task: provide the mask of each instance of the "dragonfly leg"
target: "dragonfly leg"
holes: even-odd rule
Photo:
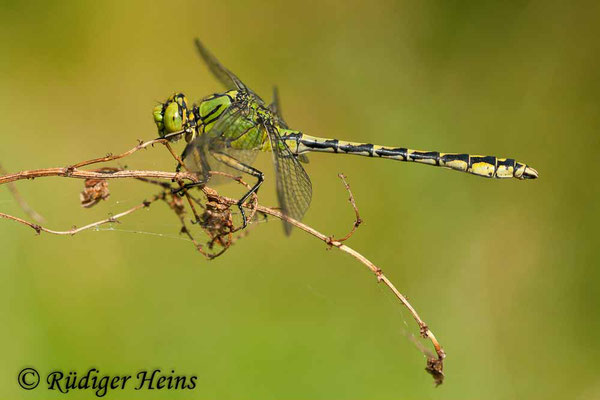
[[[239,209],[243,219],[243,228],[247,227],[247,219],[243,207],[243,205],[252,194],[257,193],[264,180],[264,175],[261,171],[241,162],[230,155],[218,151],[214,151],[210,154],[220,162],[241,172],[248,174],[257,178],[257,182],[255,184],[237,203]]]
[[[205,150],[203,147],[197,146],[191,146],[187,145],[180,157],[180,160],[184,160],[188,157],[193,157],[197,163],[201,166],[202,180],[198,182],[187,184],[178,189],[174,189],[172,193],[182,195],[186,190],[194,187],[201,186],[205,185],[208,181],[210,177],[208,171],[210,171],[210,167],[206,161]],[[183,165],[179,162],[176,168],[176,172],[180,172]]]
[[[197,187],[201,187],[205,185],[207,181],[208,180],[204,179],[202,181],[190,183],[188,184],[180,184],[180,188],[175,188],[171,190],[171,194],[173,195],[177,195],[181,197],[182,197],[187,194],[187,191],[192,188]]]
[[[208,166],[205,160],[204,148],[199,146],[191,146],[187,145],[181,154],[179,160],[185,160],[188,156],[193,156],[196,161],[199,161],[203,171],[209,171]],[[176,168],[176,172],[180,172],[180,171],[183,166],[179,161]]]

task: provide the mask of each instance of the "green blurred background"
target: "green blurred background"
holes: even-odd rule
[[[374,261],[411,300],[447,350],[446,383],[437,389],[424,371],[425,359],[409,338],[416,331],[409,315],[360,263],[299,231],[286,238],[278,220],[260,224],[223,257],[209,263],[178,235],[178,221],[159,203],[114,227],[71,237],[41,236],[10,221],[0,220],[1,266],[0,397],[10,399],[65,398],[40,387],[28,393],[17,386],[16,375],[23,366],[35,366],[42,375],[56,369],[82,373],[92,366],[107,374],[135,374],[138,370],[156,368],[199,377],[194,391],[111,391],[106,398],[291,399],[427,399],[600,398],[597,337],[599,333],[598,178],[600,82],[599,3],[538,1],[492,2],[446,1],[402,2],[211,2],[84,1],[2,2],[0,8],[0,54],[1,164],[10,171],[59,166],[128,149],[139,140],[156,136],[150,110],[176,90],[195,100],[222,89],[195,55],[192,39],[197,36],[252,88],[269,99],[273,83],[279,85],[284,113],[290,125],[310,134],[422,149],[514,156],[541,172],[538,181],[492,181],[441,169],[354,157],[313,154],[307,168],[314,185],[313,203],[304,221],[327,234],[344,235],[354,217],[337,174],[346,173],[365,222],[348,244]],[[79,226],[135,205],[155,191],[141,183],[111,182],[111,199],[88,211],[78,205],[82,181],[53,178],[17,183],[23,195],[57,230]],[[157,147],[123,161],[129,168],[173,170],[174,165],[165,149]],[[0,190],[0,211],[24,216],[7,190]],[[269,175],[260,201],[275,205],[273,181]],[[95,398],[93,391],[70,392],[68,398]],[[257,163],[270,175],[268,155]],[[236,193],[236,187],[223,187],[223,193]]]

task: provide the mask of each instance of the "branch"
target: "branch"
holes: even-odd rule
[[[13,196],[15,200],[27,215],[37,222],[40,223],[46,222],[44,218],[32,208],[28,204],[21,195],[14,184],[11,182],[7,184],[8,191],[9,190]],[[7,173],[4,168],[0,164],[0,175],[4,175]]]
[[[339,239],[335,239],[334,237],[330,237],[328,244],[332,245],[332,243],[336,241],[339,242],[343,242],[349,239],[353,235],[357,228],[361,225],[362,221],[360,217],[358,209],[356,205],[354,197],[349,185],[346,180],[346,176],[341,173],[337,175],[342,181],[345,187],[349,194],[349,199],[348,199],[352,206],[355,213],[355,221],[351,230],[343,237]]]
[[[98,171],[80,170],[74,167],[62,167],[58,168],[52,168],[23,171],[13,174],[0,176],[0,185],[25,179],[31,179],[54,176],[81,179],[112,179],[135,178],[155,178],[173,180],[188,180],[195,183],[199,181],[195,174],[187,172],[180,172],[176,173],[172,172],[156,171],[123,170],[107,171]]]
[[[42,232],[59,235],[74,235],[82,231],[104,224],[117,222],[117,220],[149,205],[158,200],[165,200],[178,216],[182,224],[182,232],[188,235],[198,250],[208,258],[213,258],[223,253],[232,244],[232,233],[238,230],[233,225],[230,207],[237,204],[238,200],[219,195],[216,191],[205,186],[201,188],[207,199],[206,206],[196,199],[185,193],[189,204],[193,208],[193,201],[203,207],[204,213],[200,217],[194,210],[195,220],[210,237],[209,248],[216,242],[224,248],[220,252],[213,254],[206,253],[191,235],[182,216],[184,207],[182,202],[176,200],[175,190],[168,184],[155,181],[151,178],[165,179],[180,184],[184,179],[196,183],[200,182],[198,176],[192,172],[137,171],[106,168],[97,170],[80,170],[84,166],[121,159],[155,143],[166,144],[170,152],[177,158],[168,144],[168,138],[160,138],[139,144],[125,153],[84,161],[67,167],[42,169],[21,172],[0,177],[0,185],[20,180],[54,176],[81,179],[115,179],[132,178],[163,186],[163,192],[126,211],[82,227],[64,231],[52,230],[11,215],[0,213],[0,217],[18,222],[35,230],[38,234]],[[445,352],[427,325],[420,317],[414,308],[377,266],[357,251],[342,243],[351,236],[362,221],[361,220],[350,188],[344,176],[339,174],[350,196],[349,200],[355,210],[356,218],[352,231],[344,237],[336,240],[323,234],[311,227],[287,216],[275,209],[259,205],[255,194],[249,203],[244,204],[244,207],[252,210],[251,222],[256,212],[271,216],[286,221],[330,246],[350,255],[367,267],[374,274],[379,282],[383,282],[409,311],[418,325],[422,337],[430,340],[437,355],[427,354],[427,370],[434,378],[436,384],[441,384],[444,378],[443,367]],[[246,186],[249,186],[239,178],[219,171],[219,174],[227,176]],[[182,131],[170,136],[180,136]],[[167,195],[171,196],[168,202]]]
[[[73,165],[68,168],[75,169],[94,164],[112,161],[124,158],[142,149],[144,149],[157,143],[164,144],[168,144],[170,140],[177,140],[181,135],[185,133],[184,131],[178,131],[180,132],[175,132],[165,136],[165,137],[155,139],[144,142],[140,141],[138,145],[127,151],[118,155],[113,155],[109,153],[104,157],[83,161]]]
[[[119,219],[136,211],[143,208],[148,207],[154,202],[160,199],[164,199],[165,193],[154,196],[151,201],[145,201],[125,211],[96,222],[84,226],[79,228],[73,227],[72,229],[64,231],[59,231],[46,228],[40,225],[31,223],[20,218],[9,215],[4,213],[0,213],[0,218],[9,219],[27,226],[35,230],[38,235],[42,232],[57,235],[69,235],[71,236],[86,230],[105,224],[118,222]]]
[[[334,240],[311,227],[301,222],[291,218],[274,209],[259,205],[255,207],[257,211],[286,221],[307,233],[321,240],[325,243],[336,248],[350,255],[363,264],[376,275],[378,282],[383,282],[409,311],[418,325],[422,337],[430,340],[435,350],[437,357],[428,357],[426,370],[433,376],[436,384],[439,385],[443,382],[444,377],[443,370],[443,361],[445,357],[445,352],[428,326],[420,317],[415,309],[393,284],[384,274],[382,270],[364,256],[357,251],[344,244],[338,240]],[[236,204],[237,200],[223,196],[219,196],[221,200],[230,205]]]

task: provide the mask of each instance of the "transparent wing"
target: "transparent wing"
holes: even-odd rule
[[[195,41],[196,46],[201,56],[215,77],[229,90],[239,89],[246,90],[246,87],[237,76],[230,71],[221,64],[212,53],[210,53],[200,40],[196,38]]]
[[[271,143],[276,175],[276,184],[278,200],[282,213],[296,220],[301,220],[310,204],[312,196],[312,185],[309,177],[297,158],[281,138],[277,130],[272,124],[267,122],[263,124]],[[286,235],[290,235],[292,226],[284,220],[284,228]]]
[[[284,119],[282,115],[280,103],[278,90],[277,86],[273,86],[273,98],[272,102],[269,106],[269,108],[277,118],[279,126],[280,126],[286,129],[288,128],[288,126]]]
[[[273,99],[270,105],[269,104],[269,109],[273,112],[277,119],[278,125],[279,126],[287,130],[289,127],[287,123],[284,119],[282,115],[281,107],[280,105],[279,94],[277,86],[273,86]],[[308,158],[305,154],[301,154],[297,156],[299,161],[303,163],[310,163]]]
[[[217,171],[226,172],[236,176],[240,174],[240,172],[220,162],[210,155],[216,151],[224,153],[247,165],[252,164],[256,158],[261,138],[256,134],[258,128],[252,118],[252,110],[237,104],[232,104],[220,117],[210,130],[200,135],[187,145],[183,154],[183,161],[188,170],[201,174],[208,180],[208,171]],[[240,139],[243,135],[244,148],[232,148],[228,146],[230,142]],[[220,183],[228,180],[214,176],[211,180],[212,183]]]
[[[195,43],[200,55],[209,68],[212,74],[229,90],[241,90],[253,95],[262,105],[263,103],[262,99],[249,88],[233,73],[221,64],[213,54],[209,52],[199,39],[195,38]]]

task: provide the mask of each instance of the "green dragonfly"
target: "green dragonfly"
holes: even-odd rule
[[[514,159],[465,154],[414,150],[402,147],[391,147],[310,136],[289,128],[282,116],[276,88],[273,101],[268,105],[233,73],[225,68],[197,38],[195,42],[200,55],[212,73],[225,87],[228,91],[206,97],[198,104],[190,105],[183,93],[176,93],[154,108],[153,114],[160,136],[169,138],[184,135],[187,143],[181,157],[187,169],[201,176],[201,185],[209,181],[210,171],[232,171],[236,174],[245,173],[256,178],[256,183],[237,203],[241,213],[244,227],[247,223],[242,204],[253,194],[257,192],[264,180],[264,173],[251,166],[259,151],[272,152],[278,201],[283,214],[297,220],[301,219],[310,205],[312,194],[312,185],[309,177],[301,164],[308,161],[305,152],[324,152],[359,155],[425,164],[447,168],[489,178],[535,179],[539,176],[536,170]],[[291,233],[291,223],[284,221],[285,234]]]

